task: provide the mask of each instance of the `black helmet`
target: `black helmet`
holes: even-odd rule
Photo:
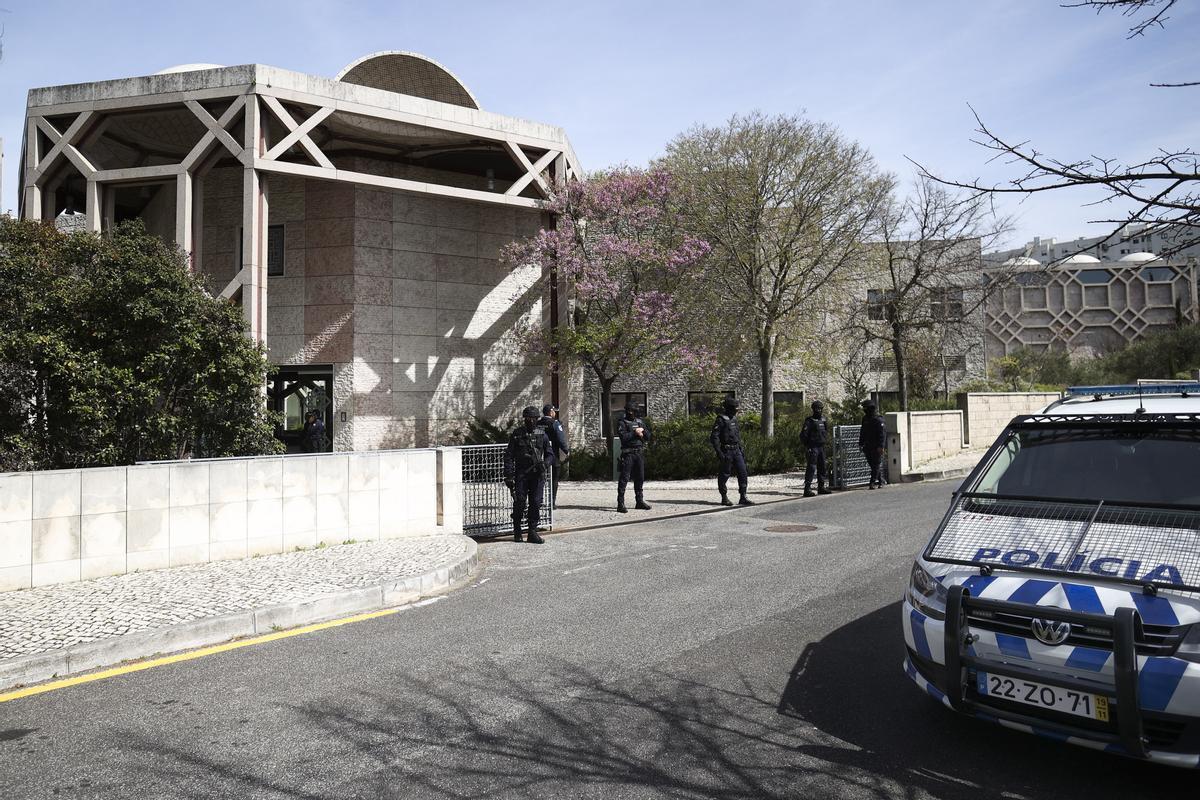
[[[636,402],[632,400],[630,400],[625,403],[624,408],[625,412],[630,413],[636,414],[638,411],[638,406]]]
[[[862,407],[867,411],[872,411],[876,410],[877,406],[875,401],[871,399],[866,399],[861,402]]]
[[[528,406],[523,409],[522,417],[528,419],[539,419],[541,415],[539,414],[538,409],[534,406]]]
[[[731,411],[737,411],[740,406],[740,402],[734,397],[726,397],[723,402],[724,409]]]
[[[558,411],[557,406],[547,403],[542,408],[542,415],[547,416],[553,411]]]
[[[814,412],[818,412],[823,410],[823,403],[818,400],[811,402],[811,407]]]

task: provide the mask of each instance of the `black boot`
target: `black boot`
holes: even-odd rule
[[[748,498],[745,494],[741,494],[738,504],[744,506],[749,506],[756,504]]]
[[[540,544],[544,543],[544,539],[534,530],[531,530],[528,536],[528,542],[535,544]]]
[[[816,493],[812,491],[811,487],[806,486],[804,490],[803,497],[812,497],[816,495]]]
[[[627,509],[624,503],[624,499],[619,499],[616,510],[619,513],[627,513]]]
[[[724,506],[732,506],[733,504],[726,493],[721,493],[721,497],[720,504]]]
[[[652,508],[642,500],[638,499],[634,507],[639,510],[649,510]]]
[[[521,531],[518,530],[514,532],[514,542],[523,542],[523,537]]]
[[[818,490],[818,494],[823,495],[827,495],[832,494],[832,490],[829,489],[821,485]]]

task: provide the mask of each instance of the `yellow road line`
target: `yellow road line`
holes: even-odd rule
[[[263,635],[206,647],[191,651],[137,662],[76,676],[27,687],[0,694],[1,703],[68,687],[170,664],[192,660],[206,656],[349,624],[397,613],[402,608],[390,608]]]

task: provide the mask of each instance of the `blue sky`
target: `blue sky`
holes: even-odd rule
[[[787,2],[722,1],[494,2],[349,2],[294,0],[287,2],[77,2],[0,0],[4,30],[0,78],[0,133],[5,141],[4,209],[16,206],[16,173],[26,92],[32,87],[146,74],[186,62],[262,63],[330,77],[360,55],[387,49],[418,51],[444,64],[464,81],[487,110],[562,125],[587,169],[622,162],[641,164],[660,153],[666,142],[695,123],[719,124],[736,112],[798,113],[831,123],[869,148],[883,168],[911,178],[909,156],[950,177],[1001,179],[1015,174],[972,142],[971,104],[994,129],[1013,138],[1033,140],[1044,153],[1138,159],[1158,147],[1200,146],[1200,89],[1153,89],[1148,83],[1200,78],[1200,13],[1193,3],[1173,10],[1168,29],[1127,41],[1128,19],[1061,7],[1053,0],[888,0]],[[1007,207],[1019,217],[1013,243],[1041,234],[1066,238],[1107,232],[1085,222],[1100,213],[1082,206],[1096,195],[1056,192]]]

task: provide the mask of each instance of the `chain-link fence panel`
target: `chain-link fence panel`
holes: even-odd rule
[[[474,537],[485,537],[511,534],[513,530],[513,494],[504,483],[504,456],[506,444],[474,445],[462,447],[462,477],[464,534]],[[551,475],[547,469],[540,512],[539,529],[551,529],[553,521]]]
[[[833,427],[832,446],[833,455],[831,469],[831,483],[833,488],[841,489],[864,485],[870,483],[871,471],[865,455],[859,447],[860,425],[839,425]],[[882,472],[884,479],[888,479],[887,458],[882,463]]]

